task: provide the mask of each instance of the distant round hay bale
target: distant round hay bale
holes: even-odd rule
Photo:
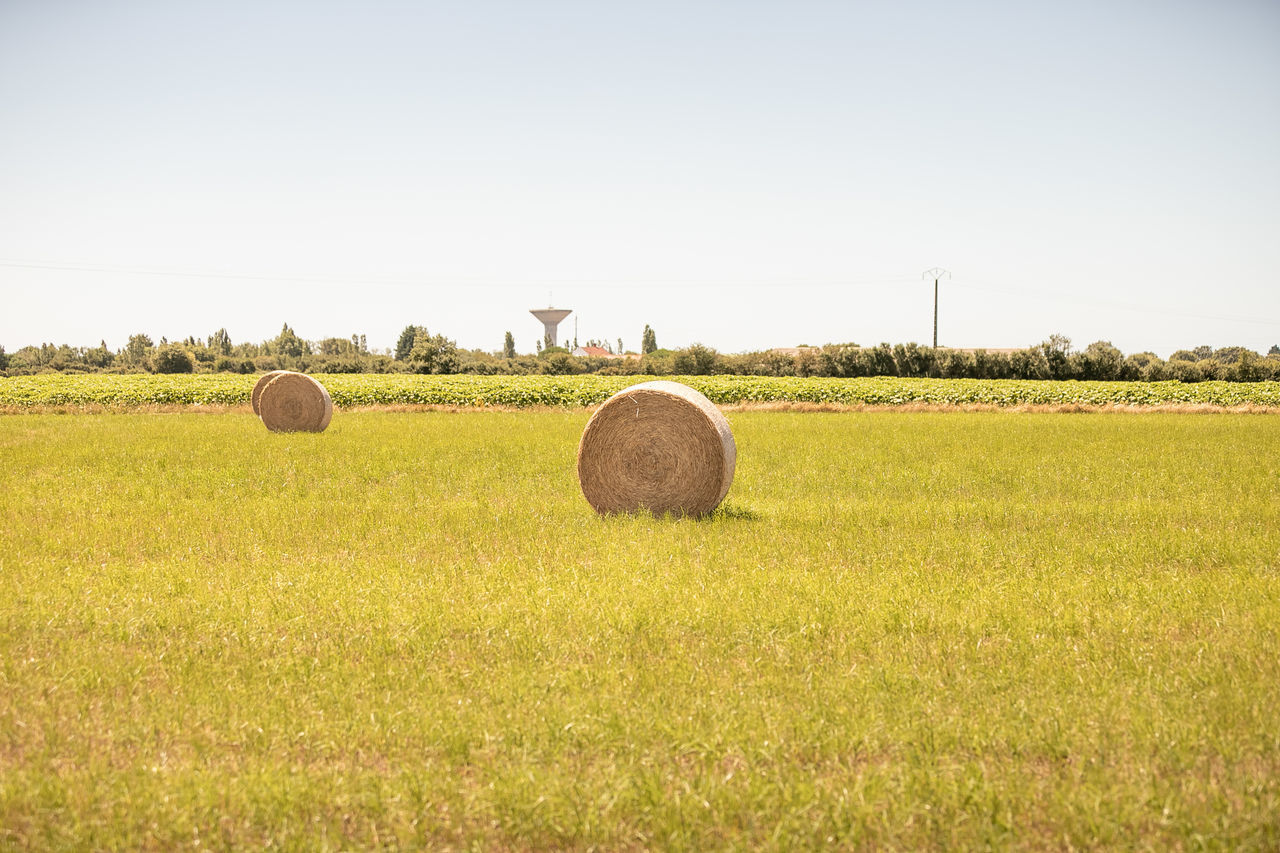
[[[283,371],[264,386],[259,401],[259,414],[264,424],[274,432],[291,432],[298,431],[321,432],[329,425],[333,411],[333,406],[329,393],[317,380],[305,374]]]
[[[258,380],[253,389],[251,396],[251,403],[253,411],[255,415],[260,415],[260,398],[263,390],[269,382],[278,376],[291,371],[276,370],[266,373]]]
[[[736,447],[727,419],[705,396],[680,382],[654,381],[634,385],[615,394],[594,413],[581,436],[576,468],[585,498],[601,514],[648,510],[656,514],[700,516],[713,511],[726,496],[732,481],[736,460]]]

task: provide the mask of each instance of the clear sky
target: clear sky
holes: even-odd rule
[[[331,2],[312,0],[3,0],[0,4],[0,342],[10,351],[34,342],[121,346],[134,331],[177,339],[226,327],[235,341],[272,338],[286,321],[305,339],[366,333],[371,348],[390,347],[405,324],[422,324],[467,346],[498,350],[508,329],[526,352],[542,330],[528,308],[574,308],[560,335],[608,339],[636,349],[647,322],[663,347],[702,342],[726,352],[830,342],[931,342],[933,285],[920,272],[942,266],[940,344],[1010,348],[1065,333],[1079,346],[1104,338],[1127,352],[1241,344],[1263,352],[1280,341],[1280,4],[1271,0],[1109,0],[960,2],[770,0],[494,0]]]

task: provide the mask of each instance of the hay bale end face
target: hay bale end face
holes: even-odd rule
[[[264,424],[271,430],[277,432],[321,432],[327,427],[332,417],[333,406],[329,393],[317,380],[304,374],[291,372],[283,372],[265,385],[259,398],[259,414]]]
[[[267,373],[260,377],[252,390],[251,399],[252,410],[255,415],[260,415],[260,398],[263,390],[275,377],[291,371],[276,370]]]
[[[601,514],[634,512],[645,508],[654,513],[699,516],[712,512],[730,489],[736,462],[736,446],[726,417],[702,394],[680,382],[654,381],[632,386],[612,396],[592,415],[581,438],[577,460],[578,476],[585,498]]]

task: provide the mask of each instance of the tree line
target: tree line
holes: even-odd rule
[[[1180,349],[1165,360],[1148,351],[1126,355],[1108,341],[1096,341],[1076,350],[1066,336],[1053,335],[1039,344],[1015,351],[962,350],[906,344],[863,346],[852,343],[730,354],[699,344],[677,349],[659,349],[655,331],[646,325],[641,335],[641,352],[624,352],[621,339],[617,343],[590,341],[616,357],[576,357],[565,347],[537,345],[535,354],[516,354],[513,335],[507,331],[500,350],[460,349],[454,340],[420,325],[406,325],[392,350],[370,351],[364,335],[304,340],[286,323],[276,337],[259,343],[233,342],[225,327],[204,338],[156,342],[146,334],[133,334],[125,347],[113,351],[102,342],[96,347],[45,344],[23,347],[9,354],[0,345],[0,374],[9,376],[51,372],[80,373],[258,373],[282,368],[317,373],[551,374],[736,375],[846,377],[875,376],[1145,381],[1247,381],[1280,380],[1280,345],[1272,346],[1266,355],[1240,347]]]

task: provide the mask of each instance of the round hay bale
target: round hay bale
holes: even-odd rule
[[[329,393],[317,380],[304,374],[292,372],[283,372],[265,385],[259,398],[259,414],[264,424],[273,431],[280,432],[308,431],[319,432],[326,428],[332,418],[333,406]]]
[[[267,373],[260,377],[253,389],[251,396],[251,403],[253,411],[255,415],[260,415],[260,398],[263,390],[269,382],[280,375],[291,371],[276,370]]]
[[[655,513],[700,516],[710,512],[722,501],[731,486],[736,460],[736,447],[727,419],[703,394],[679,382],[651,381],[629,387],[611,397],[592,415],[581,438],[576,467],[585,498],[600,514],[633,512],[643,508]]]

